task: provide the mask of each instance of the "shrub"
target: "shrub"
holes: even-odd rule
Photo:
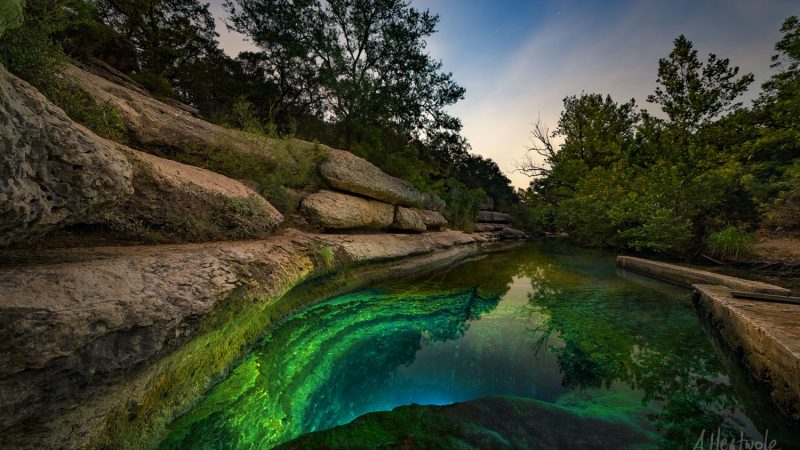
[[[87,12],[88,4],[78,0],[59,1],[47,0],[33,0],[27,2],[25,22],[22,27],[9,31],[0,42],[0,62],[13,73],[32,85],[56,105],[62,109],[74,120],[86,126],[99,135],[110,139],[121,140],[126,130],[121,114],[118,109],[109,103],[95,101],[90,95],[59,75],[68,64],[68,58],[62,47],[54,41],[52,36],[70,27],[82,23]]]
[[[174,97],[175,93],[170,81],[164,75],[145,71],[130,75],[131,78],[156,97],[163,100]]]
[[[252,196],[244,198],[225,199],[222,206],[215,211],[212,220],[212,224],[221,227],[220,234],[227,238],[250,238],[259,236],[270,231],[268,224],[270,223],[269,219],[266,215],[259,202],[256,201],[257,197]]]
[[[708,238],[706,248],[713,256],[724,259],[728,259],[737,258],[741,256],[746,256],[751,254],[751,247],[754,242],[754,238],[750,234],[735,227],[730,226],[719,232],[712,233]]]

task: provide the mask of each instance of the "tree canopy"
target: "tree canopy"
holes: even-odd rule
[[[659,60],[657,88],[646,100],[660,106],[666,117],[662,119],[636,107],[634,100],[622,104],[598,93],[565,97],[563,111],[554,132],[539,122],[533,131],[535,145],[519,170],[533,177],[530,187],[522,196],[530,226],[567,231],[584,243],[682,255],[712,254],[718,256],[751,242],[750,231],[799,233],[800,221],[793,218],[800,206],[800,141],[796,132],[800,114],[798,108],[798,46],[800,31],[797,18],[791,16],[782,26],[783,38],[777,43],[773,66],[777,71],[763,86],[763,92],[751,108],[744,108],[738,100],[754,79],[751,74],[739,75],[739,68],[712,53],[701,63],[691,41],[680,35],[669,55]],[[559,136],[564,143],[556,148],[550,141]]]
[[[229,0],[226,4],[232,11],[231,20],[236,30],[246,34],[262,49],[261,60],[265,67],[264,76],[280,85],[298,84],[307,88],[306,101],[314,105],[316,113],[336,121],[353,120],[370,123],[389,123],[406,133],[430,133],[441,128],[456,130],[460,129],[460,122],[443,109],[463,98],[464,90],[453,81],[451,73],[443,73],[441,62],[433,60],[426,51],[426,38],[435,32],[439,16],[411,7],[410,2],[398,0],[332,0],[328,1],[252,0]]]

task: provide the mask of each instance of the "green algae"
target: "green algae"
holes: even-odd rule
[[[645,449],[654,448],[655,441],[627,425],[579,415],[568,409],[535,400],[512,397],[490,397],[446,406],[414,405],[398,407],[389,412],[368,413],[347,425],[305,435],[278,447],[282,449],[330,449],[369,448],[463,449],[485,448],[490,449],[587,449]]]
[[[570,414],[561,418],[576,427],[590,424],[598,430],[627,430],[632,446],[655,441],[660,448],[690,448],[704,430],[717,430],[758,440],[767,429],[785,449],[798,444],[800,435],[795,425],[776,410],[764,390],[728,352],[721,352],[717,337],[698,318],[684,290],[618,277],[612,255],[580,250],[567,245],[543,243],[489,256],[421,276],[376,284],[372,288],[343,295],[297,314],[272,331],[231,375],[214,388],[194,409],[171,424],[170,433],[160,448],[269,448],[307,433],[343,425],[366,413],[414,403],[445,405],[499,394],[535,399]],[[460,417],[440,422],[429,408],[400,409],[396,415],[378,415],[354,428],[340,427],[322,441],[298,440],[337,447],[370,447],[372,442],[402,446],[407,441],[417,449],[467,446],[464,435],[495,444],[510,443],[514,433],[531,433],[532,424],[510,429],[487,418],[473,418],[466,430]],[[487,416],[500,414],[485,405],[477,409]],[[528,409],[532,421],[544,414],[539,406],[536,412]]]

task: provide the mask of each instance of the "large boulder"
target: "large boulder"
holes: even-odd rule
[[[255,237],[272,230],[282,223],[284,217],[271,204],[243,183],[204,169],[180,163],[121,146],[120,150],[124,153],[133,168],[133,178],[134,194],[116,210],[124,215],[149,224],[185,228],[197,232],[207,231],[212,238],[239,237]]]
[[[328,157],[320,166],[320,173],[326,182],[337,189],[358,194],[395,205],[411,207],[424,207],[426,197],[406,181],[389,175],[371,163],[349,152],[338,150],[330,150]]]
[[[427,230],[439,230],[447,227],[448,223],[446,219],[442,215],[440,212],[433,210],[424,210],[420,211]]]
[[[114,143],[98,137],[85,128],[75,123],[60,109],[56,107],[30,85],[14,76],[0,65],[0,246],[38,236],[60,227],[87,221],[103,210],[119,202],[132,193],[131,167],[123,154],[116,150]]]
[[[423,215],[421,214],[420,210],[413,208],[409,208],[398,206],[396,208],[394,220],[392,227],[399,230],[421,232],[426,231],[426,227]]]
[[[527,238],[527,234],[525,232],[509,227],[505,227],[500,233],[501,238],[505,240],[521,240]]]
[[[478,213],[477,222],[484,223],[510,223],[512,220],[512,216],[509,214],[499,212],[482,210]]]
[[[344,229],[363,228],[380,229],[387,228],[392,225],[394,218],[394,207],[387,203],[366,199],[332,191],[322,190],[307,197],[302,201],[301,211],[314,223],[325,228],[336,229]]]

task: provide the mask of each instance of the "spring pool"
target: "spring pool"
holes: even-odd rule
[[[692,448],[704,431],[756,440],[776,440],[778,448],[800,448],[800,427],[773,407],[767,388],[755,381],[693,309],[689,291],[617,271],[612,254],[580,248],[552,240],[528,244],[428,274],[381,283],[330,300],[291,317],[267,334],[240,365],[189,412],[173,422],[160,448],[270,448],[306,433],[345,424],[366,413],[414,403],[441,405],[489,396],[506,395],[542,400],[588,417],[625,424],[649,438],[655,448]]]

